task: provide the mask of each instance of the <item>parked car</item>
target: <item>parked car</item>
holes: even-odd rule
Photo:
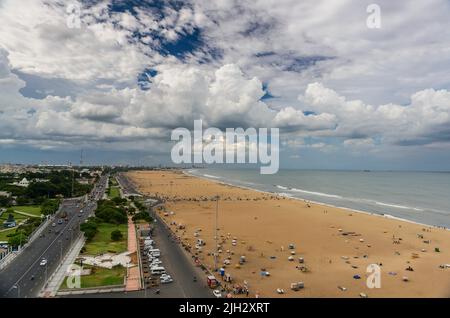
[[[151,261],[151,265],[159,265],[163,263],[159,260],[159,259],[155,259]]]
[[[213,291],[213,295],[217,298],[222,298],[222,294],[221,291],[216,289],[216,290]]]
[[[153,275],[159,275],[167,273],[165,272],[165,268],[161,266],[154,266],[150,268],[152,276]]]
[[[160,280],[161,284],[165,284],[173,282],[173,280],[170,275],[162,276],[161,274]]]

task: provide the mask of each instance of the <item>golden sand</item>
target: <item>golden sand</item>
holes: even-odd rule
[[[212,198],[219,194],[218,213],[219,243],[223,242],[218,260],[220,268],[227,257],[231,255],[231,265],[224,267],[237,283],[247,281],[252,295],[257,293],[262,297],[360,297],[361,292],[370,297],[450,297],[450,268],[439,268],[444,264],[450,264],[450,231],[443,229],[321,205],[227,185],[212,181],[186,175],[180,171],[145,171],[127,173],[143,193],[164,198],[166,212],[159,212],[166,223],[184,224],[186,230],[178,230],[174,224],[170,226],[194,251],[197,238],[202,238],[207,243],[199,254],[202,262],[209,267],[214,267],[214,257],[207,254],[215,251],[214,235],[216,202]],[[366,287],[367,266],[374,263],[381,265],[381,288],[370,288]],[[305,288],[296,292],[290,289],[291,282],[304,282]],[[235,267],[241,255],[245,255],[246,263],[239,268]],[[260,276],[261,268],[269,272],[269,277]],[[281,295],[276,292],[281,287],[285,293]],[[287,260],[295,250],[294,260]],[[294,251],[288,248],[291,243],[295,245]],[[299,263],[298,257],[304,258],[304,264]],[[362,279],[355,279],[353,275],[359,275]],[[298,270],[303,265],[306,271]],[[193,236],[197,230],[200,236]],[[402,281],[406,275],[408,282]],[[345,292],[337,287],[345,287]],[[237,243],[232,245],[233,237]],[[414,271],[407,271],[408,266]]]

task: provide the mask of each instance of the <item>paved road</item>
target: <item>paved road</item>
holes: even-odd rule
[[[129,179],[129,178],[122,174],[123,173],[118,173],[117,175],[117,179],[122,190],[124,195],[132,195],[139,194],[139,193],[133,184]]]
[[[157,225],[153,232],[153,237],[156,243],[156,248],[161,249],[161,255],[160,259],[168,274],[172,276],[174,280],[172,283],[158,287],[161,291],[161,297],[182,298],[205,298],[212,297],[212,290],[207,287],[206,282],[206,275],[198,268],[194,266],[194,262],[183,250],[180,244],[176,243],[172,238],[172,232],[161,220],[156,213],[151,213],[153,217],[157,219]],[[129,193],[139,193],[135,188],[130,180],[124,175],[119,176],[121,186],[127,187],[123,190]],[[155,297],[154,292],[155,288],[148,290],[147,295],[150,297]],[[194,276],[197,278],[197,282],[193,281]]]
[[[166,297],[199,298],[207,298],[212,297],[212,290],[207,287],[206,280],[206,276],[200,269],[195,267],[193,262],[178,243],[172,239],[171,232],[165,225],[164,223],[157,218],[157,225],[154,230],[153,235],[158,247],[161,251],[161,260],[168,273],[175,279],[170,285],[171,289],[166,291],[162,290]],[[197,278],[197,283],[192,279],[195,277]]]
[[[62,211],[66,211],[68,220],[59,225],[55,219],[56,226],[54,228],[51,223],[44,229],[42,237],[37,238],[18,256],[5,268],[0,273],[0,297],[4,298],[7,297],[37,297],[48,278],[54,272],[61,261],[70,248],[76,237],[80,233],[79,226],[96,208],[96,201],[103,196],[105,182],[107,177],[102,177],[90,195],[88,202],[83,205],[80,199],[74,199],[64,200],[62,204]],[[47,259],[47,266],[40,266],[40,263],[43,258]],[[83,213],[79,214],[81,209],[83,209]]]

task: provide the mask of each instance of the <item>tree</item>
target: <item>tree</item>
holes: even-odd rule
[[[17,234],[10,237],[7,244],[14,248],[21,246],[26,243],[27,239],[27,237],[24,233],[20,232],[17,233]]]
[[[87,241],[91,241],[97,233],[98,231],[98,226],[95,220],[91,219],[90,218],[87,222],[80,225],[80,230],[84,232],[85,238],[86,236]]]
[[[59,200],[46,200],[41,206],[41,213],[45,215],[49,215],[53,214],[58,210],[59,206]]]
[[[7,206],[5,207],[11,206],[11,201],[12,201],[11,197],[1,196],[0,197],[0,206]]]
[[[123,235],[121,231],[119,230],[115,230],[111,232],[111,240],[114,241],[119,241],[123,239]]]

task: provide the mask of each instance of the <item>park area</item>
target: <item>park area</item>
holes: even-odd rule
[[[111,269],[109,269],[87,265],[83,265],[84,270],[90,271],[90,275],[81,275],[81,288],[91,288],[107,286],[120,285],[124,285],[124,278],[126,274],[126,268],[122,266],[116,266]],[[67,289],[67,277],[62,285],[60,289]]]
[[[81,288],[91,288],[118,285],[123,285],[127,270],[124,266],[118,265],[108,268],[86,264],[88,258],[105,254],[110,254],[116,255],[127,251],[127,242],[128,228],[127,224],[98,223],[97,228],[97,232],[93,238],[85,243],[79,258],[85,258],[85,262],[83,265],[83,273],[81,277]],[[122,233],[122,238],[118,240],[113,240],[111,237],[111,232],[118,230]],[[68,289],[67,282],[68,277],[66,277],[59,290]],[[80,266],[80,261],[75,262]],[[108,255],[103,255],[108,258]]]
[[[8,241],[11,235],[15,233],[18,226],[30,218],[37,218],[41,217],[41,207],[37,205],[30,206],[14,206],[8,209],[8,211],[3,212],[0,218],[0,241]],[[1,226],[4,222],[8,220],[10,214],[13,216],[16,223],[18,225],[12,228],[6,229]]]
[[[15,206],[12,208],[14,211],[23,215],[25,215],[33,217],[40,217],[41,215],[41,206],[36,205],[32,205],[30,206]]]
[[[16,228],[11,228],[13,229],[1,229],[0,232],[0,242],[7,242],[9,239],[9,235],[15,233],[16,229]]]
[[[111,186],[109,189],[108,197],[109,199],[113,199],[117,197],[120,197],[120,191],[118,186]]]
[[[85,245],[83,254],[90,255],[98,255],[106,253],[121,253],[127,250],[127,231],[128,229],[127,224],[121,224],[117,225],[108,223],[100,223],[98,226],[98,231],[91,241],[87,242]],[[122,239],[114,242],[111,238],[111,233],[115,230],[119,230],[123,235]]]

